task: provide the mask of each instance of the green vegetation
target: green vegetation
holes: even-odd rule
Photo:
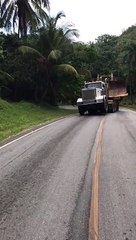
[[[72,24],[64,22],[64,25],[58,26],[58,20],[65,17],[64,13],[60,12],[54,17],[50,16],[49,7],[50,5],[48,0],[31,1],[25,0],[9,1],[3,0],[0,6],[0,28],[10,32],[10,34],[0,33],[0,98],[14,103],[15,104],[0,102],[0,129],[2,138],[33,125],[61,115],[63,111],[56,108],[47,107],[43,109],[43,104],[54,106],[60,104],[75,104],[76,100],[81,94],[80,89],[84,82],[97,77],[97,75],[110,74],[111,72],[119,78],[125,80],[129,95],[129,103],[121,102],[126,106],[135,106],[136,92],[136,25],[131,26],[127,29],[119,36],[115,36],[104,34],[96,39],[95,43],[91,42],[85,43],[76,41],[78,36],[78,30],[74,28]],[[32,102],[32,104],[25,103]]]
[[[44,106],[36,105],[32,103],[25,102],[15,103],[10,103],[6,101],[0,99],[0,140],[1,140],[12,135],[17,133],[25,129],[27,129],[35,125],[45,122],[49,121],[68,115],[72,114],[76,112],[75,110],[69,110],[59,109],[58,107]]]
[[[128,108],[134,110],[136,110],[136,97],[134,98],[133,96],[133,102],[130,96],[127,97],[122,100],[120,105],[123,107]]]
[[[58,30],[56,26],[59,19],[65,16],[63,12],[59,12],[56,16],[57,17],[51,17],[47,15],[46,20],[46,31],[44,28],[40,29],[39,37],[38,41],[38,45],[41,46],[40,51],[31,47],[25,46],[23,46],[19,47],[19,51],[24,55],[30,57],[36,56],[38,64],[39,70],[42,68],[42,76],[43,80],[41,82],[40,86],[42,89],[41,95],[39,100],[43,102],[46,98],[47,95],[48,97],[48,102],[53,105],[57,105],[57,94],[58,76],[64,75],[68,75],[75,79],[79,76],[75,68],[69,64],[65,64],[61,62],[62,54],[62,48],[65,48],[66,45],[68,45],[68,38],[66,42],[66,36],[70,34],[76,36],[78,35],[77,30],[68,28],[69,29],[64,32],[60,29]],[[36,90],[36,99],[38,99],[39,86],[37,83]],[[45,53],[45,46],[44,48],[45,41],[48,48],[48,52]]]
[[[54,18],[47,14],[45,26],[30,34],[25,38],[20,38],[15,34],[10,35],[0,34],[0,98],[17,101],[22,101],[22,100],[40,103],[44,102],[52,105],[56,105],[59,103],[75,103],[77,97],[80,96],[80,89],[84,82],[85,81],[103,74],[110,74],[111,72],[118,77],[125,80],[132,103],[136,93],[136,25],[129,28],[119,36],[103,35],[98,37],[95,43],[90,42],[86,44],[81,42],[73,42],[73,36],[78,36],[77,30],[66,24],[64,28],[59,28],[56,26],[59,19],[65,16],[61,11]]]
[[[38,103],[45,102],[52,105],[56,105],[60,102],[66,102],[74,99],[75,92],[77,92],[83,82],[70,60],[73,53],[73,39],[78,36],[78,31],[70,24],[66,24],[58,28],[57,25],[59,19],[66,16],[63,12],[59,12],[55,17],[51,17],[50,14],[46,14],[45,18],[43,18],[45,22],[44,27],[38,28],[26,37],[20,37],[19,39],[17,34],[6,35],[0,32],[0,81],[1,97],[5,99],[15,100],[13,101],[28,100]],[[7,73],[12,77],[13,81],[9,79],[5,79],[3,73]]]
[[[133,110],[135,110],[136,112],[136,104],[124,104],[123,107]]]

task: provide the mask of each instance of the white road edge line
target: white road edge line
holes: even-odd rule
[[[41,130],[42,129],[43,129],[55,123],[56,123],[56,121],[59,121],[63,119],[59,119],[46,125],[39,128],[35,130],[32,130],[32,131],[28,133],[23,135],[24,136],[18,137],[18,138],[11,141],[1,146],[0,145],[0,150],[12,144],[13,143],[17,142],[18,141],[34,133]]]

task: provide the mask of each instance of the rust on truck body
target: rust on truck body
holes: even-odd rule
[[[108,86],[109,84],[108,89],[108,97],[110,98],[123,97],[128,96],[127,89],[126,91],[126,86],[124,82],[125,81],[118,80],[114,80],[112,81],[108,81]]]

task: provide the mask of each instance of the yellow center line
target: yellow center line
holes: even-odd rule
[[[89,236],[88,240],[97,240],[99,239],[98,228],[98,222],[99,214],[98,210],[99,196],[99,174],[100,164],[102,149],[102,140],[103,128],[105,120],[105,118],[103,118],[99,126],[99,127],[96,138],[96,142],[94,156],[94,163],[92,175],[92,181],[91,198],[90,214],[89,223]]]

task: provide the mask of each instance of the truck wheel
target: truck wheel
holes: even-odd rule
[[[103,102],[101,112],[105,114],[108,112],[108,105],[107,100],[103,100],[105,101]]]
[[[116,111],[119,111],[119,103],[117,103],[117,106]]]
[[[111,109],[111,113],[114,113],[115,112],[115,108],[113,103]]]
[[[118,108],[118,104],[115,102],[113,102],[111,112],[113,113],[119,110],[116,109]]]
[[[84,109],[82,107],[78,107],[79,114],[82,116],[84,115]]]

